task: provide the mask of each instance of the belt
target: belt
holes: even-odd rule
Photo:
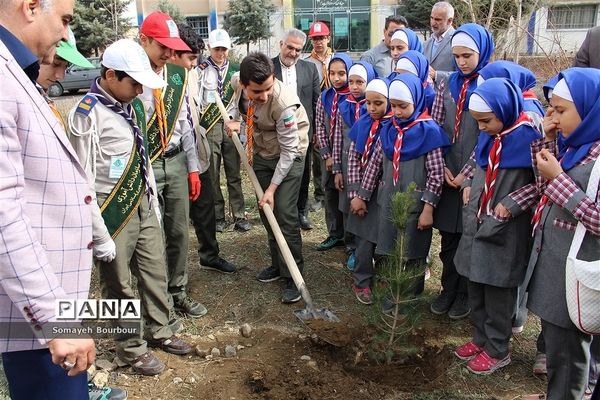
[[[183,152],[183,145],[180,143],[178,146],[172,149],[165,152],[162,157],[165,158],[171,158],[175,156],[181,152],[182,150]]]

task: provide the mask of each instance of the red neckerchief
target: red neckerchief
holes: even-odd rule
[[[401,149],[403,141],[403,137],[405,132],[418,123],[423,121],[432,120],[431,116],[429,115],[427,110],[425,110],[413,121],[406,126],[402,128],[397,123],[396,119],[393,119],[393,123],[398,133],[394,146],[394,151],[392,163],[393,167],[393,183],[395,187],[399,179],[399,169],[400,163]]]
[[[518,118],[513,125],[503,131],[496,136],[488,157],[488,163],[486,171],[485,182],[484,188],[479,209],[477,213],[477,219],[480,223],[482,214],[491,215],[492,210],[490,204],[494,193],[496,180],[498,174],[502,150],[502,139],[508,135],[517,128],[525,124],[531,124],[531,120],[525,112],[521,112]]]

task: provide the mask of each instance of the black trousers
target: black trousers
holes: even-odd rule
[[[547,400],[562,400],[581,399],[588,384],[591,336],[576,330],[563,328],[542,319],[541,322],[544,333],[545,349],[546,350],[548,379],[547,384]]]
[[[594,392],[598,392],[597,395],[600,396],[600,389],[597,382],[600,381],[600,336],[593,336],[590,346],[590,355],[588,383],[588,388],[594,390]],[[543,325],[537,339],[536,346],[538,352],[546,354],[546,349],[544,335],[544,327]],[[600,400],[599,396],[597,400]]]
[[[454,259],[462,234],[444,231],[440,231],[441,237],[441,249],[439,256],[443,266],[441,281],[443,290],[453,293],[460,293],[467,294],[468,280],[464,277],[458,274],[454,263]]]
[[[309,144],[305,158],[305,163],[299,192],[298,203],[297,201],[298,213],[300,215],[305,215],[307,211],[307,206],[309,194],[309,187],[311,176],[311,166],[312,154],[313,150],[312,139]]]
[[[210,265],[217,262],[219,257],[219,246],[216,237],[216,222],[214,202],[214,192],[210,177],[210,173],[208,169],[205,173],[200,174],[201,188],[201,194],[195,202],[190,202],[190,215],[195,231],[199,246],[198,251],[201,265]]]
[[[504,288],[469,281],[469,302],[471,309],[471,319],[474,329],[473,340],[475,344],[484,348],[487,354],[494,358],[501,359],[505,358],[509,353],[509,343],[512,333],[512,318],[517,295],[517,288]]]

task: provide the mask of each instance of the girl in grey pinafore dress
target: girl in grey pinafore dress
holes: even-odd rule
[[[422,222],[428,213],[432,213],[440,198],[443,180],[443,153],[450,143],[442,128],[431,119],[425,106],[425,96],[422,84],[418,77],[408,73],[397,75],[390,85],[390,100],[395,115],[380,136],[380,140],[376,149],[378,155],[372,157],[373,171],[364,176],[382,174],[377,195],[377,203],[379,207],[379,217],[376,254],[386,256],[393,252],[399,232],[392,220],[392,200],[395,193],[406,190],[411,183],[415,182],[414,205],[409,214],[406,231],[407,242],[405,257],[406,263],[404,267],[419,269],[419,274],[424,272],[425,262],[431,242],[433,216],[429,214],[430,221],[426,223]],[[414,295],[422,293],[424,283],[424,274],[414,284]],[[367,192],[369,187],[363,178],[363,191]]]
[[[375,197],[359,195],[359,188],[377,144],[380,132],[384,130],[390,120],[388,96],[388,81],[383,79],[373,79],[366,88],[367,112],[354,125],[349,134],[349,145],[347,169],[347,182],[348,204],[352,199],[352,205],[349,210],[353,212],[348,214],[347,225],[348,232],[354,235],[356,246],[356,263],[354,271],[354,279],[353,290],[358,301],[364,304],[372,304],[372,299],[370,287],[374,276],[373,260],[375,246],[377,242],[378,207]],[[373,181],[377,182],[377,175]]]
[[[341,141],[341,127],[338,119],[340,106],[345,100],[349,93],[347,79],[337,87],[333,86],[321,93],[317,103],[315,117],[315,132],[317,143],[321,157],[322,177],[322,183],[325,193],[325,214],[328,231],[328,237],[318,246],[316,250],[328,250],[343,243],[344,233],[343,215],[339,210],[339,193],[335,187],[333,173],[327,170],[326,165],[328,159],[333,159],[333,150],[337,141]],[[329,64],[329,71],[333,63],[343,63],[346,74],[352,65],[352,61],[349,56],[343,53],[333,55]]]
[[[532,144],[532,153],[536,154],[543,148],[549,149],[545,161],[539,156],[534,160],[544,196],[537,208],[533,219],[535,236],[526,276],[528,284],[528,309],[541,318],[544,336],[548,375],[547,394],[548,399],[582,399],[587,382],[591,336],[578,330],[569,317],[565,291],[565,264],[578,221],[586,227],[586,233],[577,257],[582,260],[597,261],[600,269],[600,190],[594,200],[585,194],[594,163],[600,154],[600,70],[588,68],[572,68],[562,72],[554,89],[551,101],[553,107],[562,106],[561,113],[553,113],[552,120],[562,132],[564,145],[557,157],[562,156],[558,170],[552,170],[548,166],[557,163],[553,155],[558,153],[556,140]],[[575,111],[582,121],[575,127],[574,122],[569,116]]]
[[[463,233],[454,260],[458,272],[469,279],[469,300],[474,331],[473,340],[456,349],[455,354],[462,359],[471,358],[466,367],[475,374],[489,374],[510,363],[509,342],[512,332],[512,319],[517,303],[517,287],[522,283],[530,250],[530,209],[537,197],[529,149],[531,142],[542,137],[523,109],[524,100],[519,88],[513,83],[503,78],[492,78],[479,85],[470,98],[469,110],[485,130],[480,132],[474,155],[477,164],[472,172],[463,172],[467,179],[464,186],[468,187],[471,180],[469,197],[463,213]]]
[[[348,74],[349,78],[349,88],[351,93],[340,106],[339,119],[342,120],[338,123],[343,124],[342,133],[342,143],[336,142],[333,151],[333,156],[334,160],[333,169],[333,174],[340,174],[343,183],[343,187],[339,194],[339,210],[344,214],[344,226],[346,227],[349,213],[350,199],[347,194],[348,180],[348,153],[351,141],[348,135],[349,132],[359,118],[366,113],[366,109],[364,105],[366,101],[365,94],[366,85],[376,77],[376,73],[372,65],[363,61],[357,61],[350,69]],[[354,269],[356,258],[355,252],[356,248],[356,242],[351,232],[346,228],[346,233],[345,238],[348,251],[352,251],[348,259],[347,265],[350,270]]]
[[[437,109],[438,99],[434,102],[433,116],[437,118],[444,116],[443,127],[452,142],[452,146],[445,157],[445,167],[454,177],[458,176],[463,166],[467,163],[476,143],[479,130],[476,123],[468,112],[469,97],[477,85],[478,71],[488,63],[494,51],[492,35],[483,27],[476,24],[471,23],[463,25],[454,32],[452,40],[452,48],[459,47],[457,53],[461,54],[460,60],[464,60],[463,55],[465,46],[472,51],[471,58],[478,57],[477,65],[470,71],[462,70],[456,61],[457,70],[437,83],[438,91],[443,86],[443,110]],[[467,300],[467,279],[458,273],[453,262],[462,231],[462,205],[460,187],[456,188],[445,182],[434,218],[434,227],[440,231],[441,239],[441,249],[439,256],[443,266],[441,281],[443,290],[430,306],[432,313],[440,315],[447,314],[450,318],[457,319],[466,317],[470,310]],[[459,187],[461,182],[455,182]]]

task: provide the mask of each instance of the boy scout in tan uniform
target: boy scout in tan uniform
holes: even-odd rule
[[[210,32],[208,40],[210,55],[198,66],[199,80],[199,97],[201,110],[200,127],[207,131],[206,135],[209,141],[211,150],[210,172],[215,198],[214,203],[217,231],[222,232],[228,225],[225,220],[225,203],[221,188],[220,179],[221,161],[226,175],[228,196],[234,220],[234,229],[241,231],[247,231],[251,229],[251,224],[245,217],[245,207],[240,174],[240,158],[231,139],[225,133],[223,127],[223,121],[215,101],[215,92],[219,95],[228,109],[234,108],[232,100],[234,91],[231,82],[232,75],[239,71],[239,65],[229,62],[228,57],[231,41],[227,32],[222,29],[216,29]]]
[[[303,267],[302,242],[297,210],[297,203],[304,166],[304,159],[308,146],[308,136],[309,122],[306,112],[294,90],[285,86],[274,77],[273,61],[262,53],[251,53],[241,62],[238,92],[236,104],[246,123],[246,130],[248,157],[264,192],[263,198],[259,200],[259,207],[267,203],[273,208],[275,216],[300,271]],[[265,215],[261,212],[261,218],[267,230],[272,264],[258,274],[257,279],[262,282],[274,281],[281,277],[285,278],[282,303],[293,303],[299,301],[301,297],[296,288],[286,264],[280,252]],[[231,121],[226,124],[229,131],[239,129],[239,122]]]
[[[159,90],[146,87],[140,97],[144,104],[147,115],[148,153],[154,170],[157,186],[157,192],[163,216],[163,228],[166,246],[169,301],[175,309],[192,318],[198,318],[207,313],[206,308],[188,295],[188,287],[189,200],[195,201],[200,195],[201,185],[199,175],[198,157],[192,128],[188,120],[187,71],[182,67],[167,63],[177,50],[190,51],[189,47],[180,39],[176,24],[168,15],[157,11],[148,15],[140,27],[140,43],[147,54],[155,74],[164,78],[168,85]],[[170,321],[172,328],[178,324],[173,315]]]
[[[186,25],[178,25],[180,38],[190,47],[190,51],[176,51],[172,63],[188,69],[188,89],[190,118],[194,131],[198,149],[200,180],[202,189],[199,198],[195,201],[190,201],[190,217],[192,221],[198,242],[198,255],[200,260],[199,268],[230,274],[236,272],[236,266],[219,256],[220,250],[216,235],[215,201],[214,190],[211,179],[210,167],[211,151],[207,136],[206,129],[200,125],[200,108],[201,101],[198,69],[196,67],[197,60],[204,47],[204,43],[195,30]]]
[[[168,324],[169,311],[163,243],[157,211],[156,186],[152,169],[148,159],[144,105],[135,96],[141,92],[142,84],[160,88],[165,82],[155,75],[142,48],[133,41],[124,39],[110,45],[103,55],[101,77],[93,83],[90,91],[69,114],[71,141],[87,173],[91,191],[98,197],[93,200],[93,233],[96,257],[99,261],[100,279],[103,297],[110,299],[135,299],[131,281],[132,273],[137,279],[145,325],[150,344],[175,354],[187,354],[192,350],[189,345],[175,336]],[[132,366],[136,372],[146,375],[156,375],[164,369],[164,364],[146,349],[148,344],[143,338],[143,325],[140,319],[137,334],[116,334],[118,356]],[[123,320],[116,323],[123,327]]]

